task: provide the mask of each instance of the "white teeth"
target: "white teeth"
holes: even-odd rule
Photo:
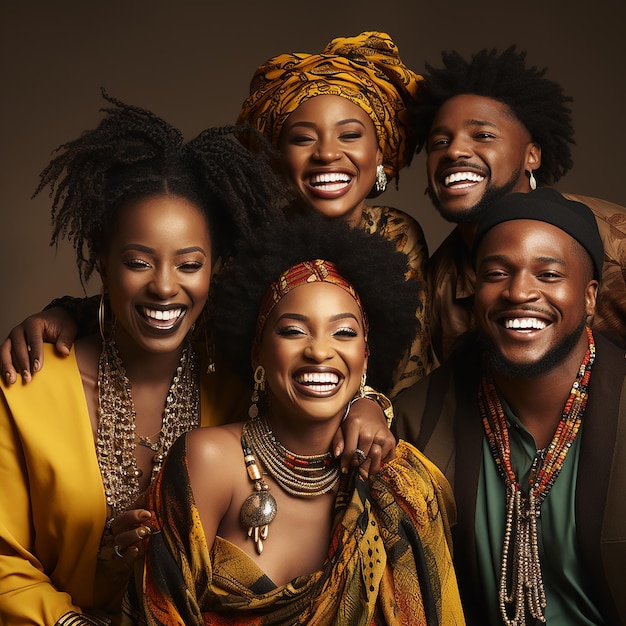
[[[322,174],[315,175],[310,178],[310,184],[318,187],[322,187],[332,190],[340,189],[350,183],[351,177],[344,173],[324,173]]]
[[[146,317],[161,321],[168,321],[177,319],[182,313],[182,309],[178,308],[169,310],[158,310],[148,309],[147,307],[143,307],[143,312]]]
[[[445,185],[448,186],[454,183],[467,181],[474,182],[480,182],[484,180],[484,176],[472,172],[466,171],[461,172],[457,172],[445,177],[444,182]]]
[[[339,377],[337,374],[328,372],[307,372],[296,377],[297,382],[304,384],[325,384],[336,385],[339,381]]]
[[[510,329],[523,329],[521,330],[530,329],[543,330],[547,326],[546,322],[540,319],[534,318],[513,318],[505,320],[504,324],[505,328]]]

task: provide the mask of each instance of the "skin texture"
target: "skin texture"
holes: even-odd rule
[[[527,129],[520,123],[507,105],[487,97],[464,94],[449,99],[439,109],[433,123],[427,144],[427,174],[431,199],[444,218],[455,223],[472,223],[477,220],[481,212],[500,197],[512,192],[530,192],[529,172],[540,167],[541,161],[540,147],[532,141]],[[446,184],[446,178],[452,174],[464,177],[461,181]]]
[[[370,117],[357,105],[340,96],[324,95],[311,98],[299,106],[287,119],[282,129],[279,148],[283,156],[287,176],[307,203],[315,210],[329,217],[344,219],[354,226],[359,224],[365,200],[374,185],[377,165],[382,163],[382,155],[378,147],[376,132]],[[324,175],[333,177],[332,182],[324,184],[317,177]]]
[[[598,283],[593,277],[590,259],[580,245],[565,232],[547,223],[531,220],[514,220],[497,225],[486,234],[479,247],[477,258],[477,285],[475,303],[477,327],[507,367],[495,367],[494,377],[499,390],[523,423],[528,426],[539,447],[543,447],[551,438],[587,347],[587,336],[581,325],[594,312]],[[512,321],[528,328],[505,328]]]
[[[329,451],[333,435],[342,419],[347,404],[356,391],[367,362],[360,310],[354,299],[338,286],[325,283],[312,283],[296,287],[278,303],[270,315],[261,342],[258,360],[266,369],[269,403],[268,414],[275,437],[287,448],[299,454],[317,454]],[[188,462],[192,487],[208,545],[212,545],[217,535],[235,544],[250,556],[278,586],[293,578],[319,569],[326,557],[336,491],[314,497],[305,498],[288,495],[268,474],[264,478],[277,502],[278,513],[271,523],[262,554],[258,554],[239,521],[239,512],[244,501],[252,492],[252,485],[247,476],[240,443],[241,423],[222,427],[199,429],[187,435]],[[331,372],[337,376],[337,383],[316,390],[299,382],[304,371]],[[298,546],[298,559],[291,558],[294,546]]]

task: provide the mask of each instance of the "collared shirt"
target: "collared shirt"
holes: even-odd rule
[[[586,590],[590,588],[586,572],[582,566],[576,538],[575,505],[576,485],[582,426],[567,455],[557,479],[541,506],[541,514],[537,522],[539,553],[547,604],[544,614],[548,626],[597,626],[604,623]],[[498,596],[506,515],[505,484],[496,467],[487,440],[483,436],[483,451],[476,506],[476,539],[479,574],[487,602],[491,626],[502,626]],[[509,428],[512,467],[524,492],[528,493],[528,476],[537,450],[533,437],[506,405],[502,402]]]
[[[476,278],[469,251],[456,227],[434,253],[428,263],[428,278],[431,303],[431,336],[434,353],[440,364],[447,359],[459,335],[474,326],[473,306]],[[564,194],[568,198],[586,204],[595,215],[605,252],[602,278],[592,327],[603,332],[622,348],[626,348],[626,208],[604,200],[580,195]]]

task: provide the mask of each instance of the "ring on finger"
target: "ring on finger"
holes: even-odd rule
[[[117,544],[115,544],[114,547],[114,552],[118,557],[123,559],[124,557],[120,550],[120,546]]]
[[[352,456],[357,459],[359,465],[360,465],[366,460],[367,456],[365,452],[361,449],[357,448],[352,451]]]

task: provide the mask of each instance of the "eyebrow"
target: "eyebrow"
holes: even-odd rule
[[[123,247],[121,251],[129,251],[134,250],[151,254],[155,254],[156,250],[153,248],[139,244],[132,243]],[[186,248],[182,248],[175,251],[175,255],[181,255],[188,254],[194,252],[198,252],[206,256],[208,256],[206,252],[202,247],[198,246],[191,246]]]
[[[295,313],[287,312],[278,317],[278,321],[285,319],[292,319],[304,322],[310,321],[309,317],[301,314]],[[359,319],[353,314],[349,312],[342,313],[336,314],[330,317],[330,321],[333,322],[348,318],[351,318],[360,323]]]
[[[315,128],[318,124],[308,121],[304,120],[293,123],[287,130],[301,126],[309,128]],[[349,118],[338,121],[336,125],[337,126],[347,125],[351,123],[357,123],[363,127],[365,127],[363,121],[356,118]]]
[[[568,265],[564,259],[558,257],[544,256],[540,256],[538,257],[532,257],[531,260],[535,262],[546,263],[555,263],[564,266]],[[501,262],[505,263],[510,261],[510,257],[503,254],[495,254],[493,255],[489,255],[484,257],[480,262],[481,265],[487,262]]]
[[[468,119],[463,122],[463,127],[467,128],[477,126],[486,126],[492,128],[497,128],[497,125],[495,123],[483,120],[473,119]],[[440,124],[437,126],[432,128],[429,134],[433,135],[432,134],[444,132],[448,127],[444,124]]]

